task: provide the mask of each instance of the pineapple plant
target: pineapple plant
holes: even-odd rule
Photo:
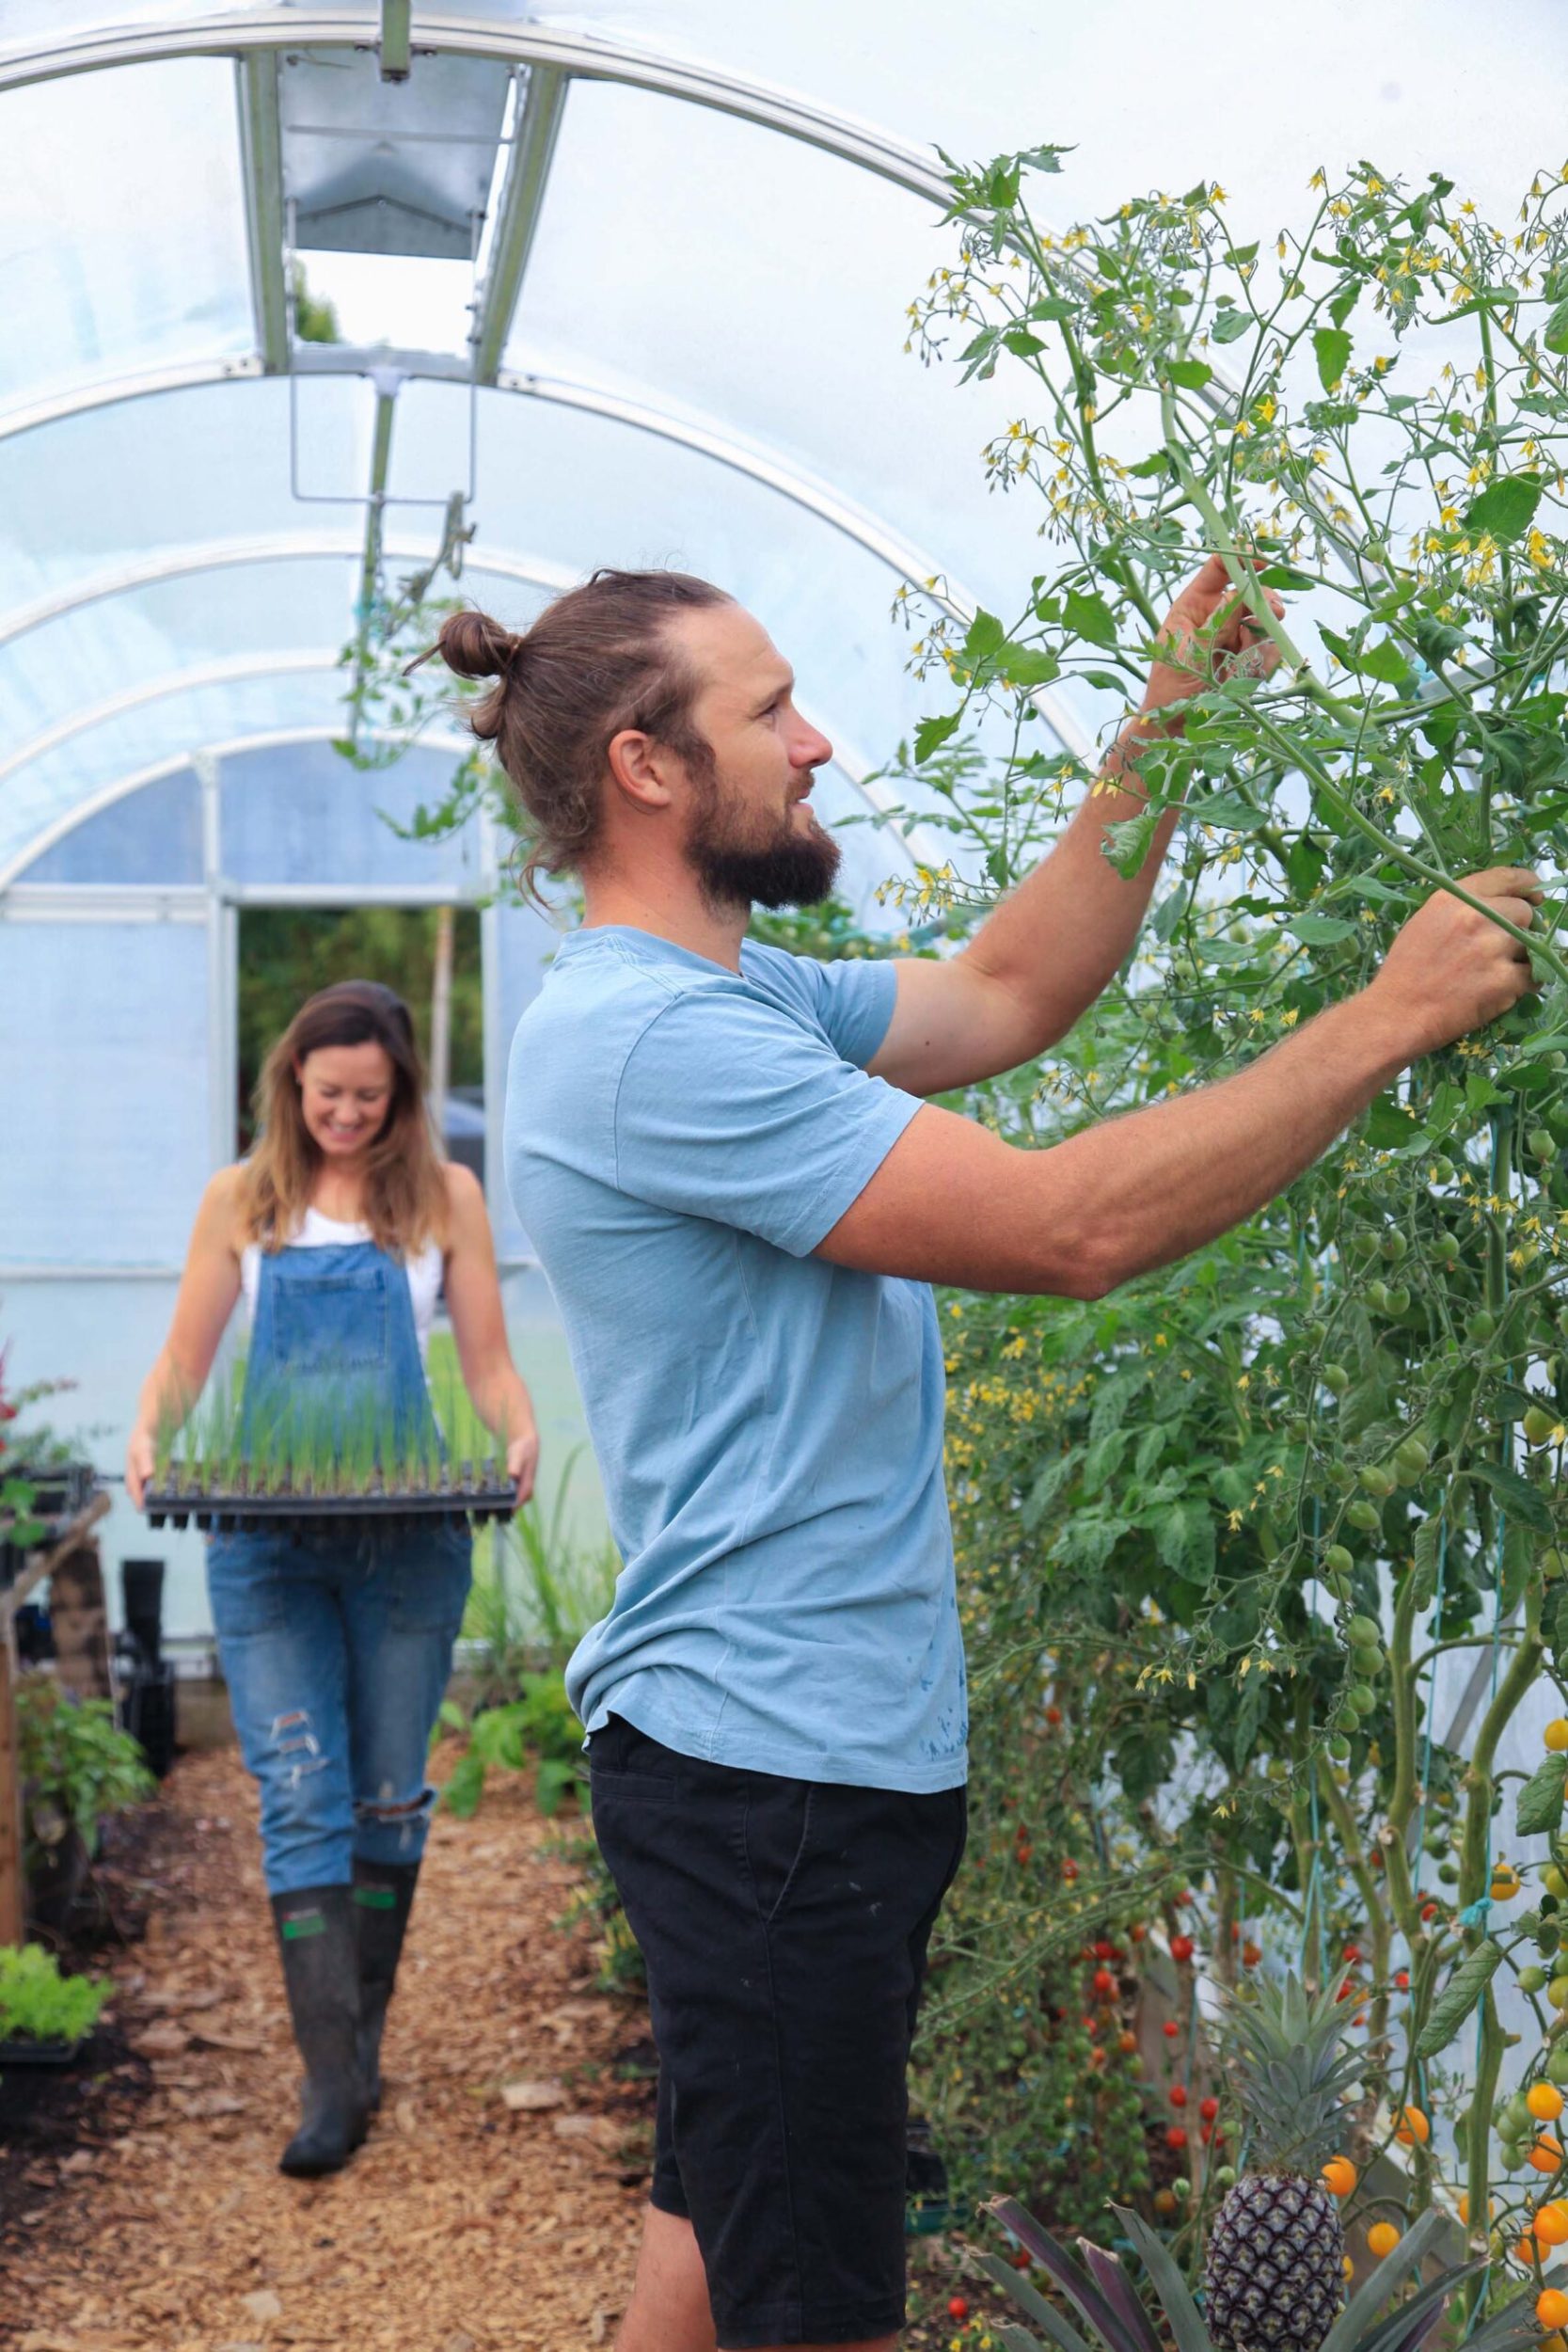
[[[1167,2339],[1180,2352],[1419,2352],[1449,2309],[1457,2291],[1486,2269],[1484,2259],[1421,2276],[1422,2262],[1448,2223],[1431,2209],[1415,2222],[1346,2302],[1344,2233],[1336,2201],[1319,2172],[1342,2135],[1344,2093],[1360,2072],[1360,2058],[1341,2045],[1339,1981],[1314,2000],[1291,1975],[1279,1987],[1260,1983],[1249,2002],[1229,2001],[1224,2034],[1248,2127],[1243,2170],[1215,2216],[1206,2251],[1201,2309],[1164,2240],[1134,2212],[1110,2208],[1142,2265],[1154,2301],[1151,2312],[1117,2256],[1081,2238],[1078,2261],[1014,2200],[998,2199],[987,2207],[1058,2289],[1105,2352],[1163,2352]],[[1043,2329],[1056,2352],[1090,2352],[1090,2344],[1013,2265],[988,2254],[981,2266]],[[1466,2352],[1524,2352],[1541,2342],[1536,2309],[1528,2295],[1483,2323],[1468,2339]],[[1007,2352],[1041,2352],[1037,2339],[1022,2327],[1003,2324],[995,2332]],[[1340,2158],[1328,2167],[1354,2185],[1354,2169]]]
[[[1205,2265],[1205,2305],[1210,2336],[1220,2352],[1317,2352],[1345,2302],[1344,2235],[1338,2201],[1320,2175],[1323,2161],[1334,2153],[1342,2136],[1344,2095],[1362,2061],[1341,2043],[1341,1976],[1314,2001],[1292,1972],[1281,1984],[1259,1982],[1250,2002],[1228,2001],[1224,2032],[1247,2127],[1243,2175],[1226,2196],[1212,2225]]]

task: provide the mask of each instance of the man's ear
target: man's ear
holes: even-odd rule
[[[652,810],[669,806],[672,797],[669,775],[669,755],[644,731],[626,728],[611,739],[607,756],[612,781],[622,793],[639,808]]]

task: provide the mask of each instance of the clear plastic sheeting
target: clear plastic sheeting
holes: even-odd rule
[[[6,95],[0,128],[0,408],[51,392],[200,359],[240,356],[253,346],[232,69],[221,60],[195,59],[37,85]]]

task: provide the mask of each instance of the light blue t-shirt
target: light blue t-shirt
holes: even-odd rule
[[[512,1198],[557,1295],[624,1565],[610,1614],[584,1637],[568,1667],[567,1692],[590,1733],[614,1712],[676,1752],[765,1772],[921,1793],[966,1779],[966,1693],[942,1460],[944,1377],[934,1302],[927,1285],[839,1267],[810,1254],[863,1189],[921,1104],[864,1072],[891,1020],[896,975],[886,961],[817,962],[747,943],[739,974],[634,928],[608,925],[570,934],[515,1032],[508,1083],[504,1157]]]

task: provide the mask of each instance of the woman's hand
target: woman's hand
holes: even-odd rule
[[[152,1432],[139,1426],[133,1430],[127,1448],[125,1472],[126,1489],[134,1507],[141,1510],[147,1486],[154,1476],[156,1465],[156,1449]]]
[[[536,1429],[531,1426],[526,1433],[513,1438],[508,1444],[506,1457],[508,1476],[514,1482],[516,1492],[516,1505],[519,1509],[530,1500],[533,1492],[539,1452],[539,1438]]]

